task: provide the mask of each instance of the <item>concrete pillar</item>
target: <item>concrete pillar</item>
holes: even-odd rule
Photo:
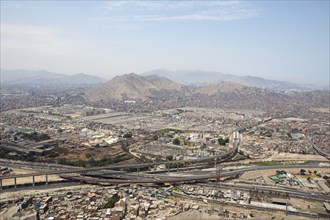
[[[137,168],[137,172],[140,172],[140,168],[138,166]]]
[[[286,212],[285,212],[287,216],[288,214],[288,202],[286,202]]]
[[[177,162],[177,172],[179,172],[179,164]]]
[[[32,185],[35,186],[35,176],[33,174],[32,179]]]
[[[17,188],[17,179],[18,178],[14,177],[14,187]]]
[[[2,179],[0,179],[0,189],[2,189]]]
[[[46,183],[44,184],[48,185],[48,175],[47,174],[45,175]]]

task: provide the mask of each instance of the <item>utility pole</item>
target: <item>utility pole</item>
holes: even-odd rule
[[[286,215],[288,215],[288,194],[287,192],[286,205]]]
[[[219,195],[220,198],[221,185],[220,176],[222,167],[218,167],[217,169],[218,179],[217,177],[219,184],[218,183],[219,187],[219,191],[218,189]]]
[[[219,196],[220,194],[221,187],[220,184],[220,172],[219,167],[217,171],[218,175],[218,181],[219,185],[218,183],[219,187],[219,191],[218,189],[219,192]]]

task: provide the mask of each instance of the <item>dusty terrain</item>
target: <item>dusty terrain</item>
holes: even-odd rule
[[[0,195],[0,201],[5,200],[30,196],[35,196],[49,194],[47,195],[63,193],[71,191],[77,191],[81,190],[97,188],[101,186],[87,185],[79,185],[77,186],[72,186],[63,188],[59,188],[39,189],[36,194],[36,191],[34,190],[22,190],[15,192],[1,192]]]
[[[275,175],[276,175],[276,169],[272,170],[262,170],[246,172],[240,176],[239,180],[244,180],[242,181],[254,179],[258,177],[264,177],[265,180],[269,180],[268,176]],[[329,168],[315,168],[311,169],[305,169],[314,171],[315,170],[319,172],[325,173],[329,173],[330,172]],[[290,169],[285,169],[286,172],[296,174],[300,172],[300,169],[298,168],[292,168]],[[270,181],[268,182],[272,184]]]
[[[278,153],[276,152],[270,157],[264,160],[271,161],[292,161],[296,160],[303,161],[328,161],[325,157],[318,155],[299,154],[289,153]]]
[[[31,170],[19,169],[15,168],[11,168],[12,170],[11,175],[28,174],[33,173],[37,173]],[[17,179],[16,183],[19,184],[32,183],[32,177],[24,177],[22,178],[17,178]],[[6,180],[2,180],[2,182],[3,186],[14,185],[14,179],[4,179]],[[49,175],[48,177],[48,181],[56,181],[63,180],[57,175]],[[35,182],[45,182],[45,176],[35,176]]]

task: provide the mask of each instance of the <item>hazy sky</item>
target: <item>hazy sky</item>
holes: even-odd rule
[[[57,73],[72,74],[82,72],[109,78],[118,75],[132,72],[139,73],[153,69],[164,68],[174,70],[180,69],[217,71],[230,74],[260,76],[265,78],[309,83],[325,84],[329,83],[329,1],[217,1],[128,1],[98,1],[1,1],[1,69],[42,69]]]

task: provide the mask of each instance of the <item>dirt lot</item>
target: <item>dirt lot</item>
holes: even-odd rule
[[[266,182],[267,185],[267,183],[271,185],[274,184],[269,180],[268,176],[275,175],[276,173],[276,169],[272,169],[274,170],[266,170],[254,171],[246,172],[238,179],[242,181],[247,181],[261,176],[265,178],[263,179],[268,182]],[[315,168],[311,169],[305,169],[308,170],[312,170],[312,171],[316,170],[319,172],[328,173],[330,172],[329,168]],[[285,169],[286,172],[295,174],[300,172],[300,169],[298,168],[292,168],[290,169]],[[267,181],[268,180],[270,181]]]
[[[87,160],[92,158],[95,160],[100,160],[106,157],[114,156],[117,155],[123,151],[120,145],[118,143],[118,145],[110,147],[98,147],[100,148],[92,147],[80,147],[72,149],[68,149],[68,151],[67,155],[63,155],[62,158],[73,160],[78,159],[83,160]]]
[[[303,161],[329,161],[329,160],[322,156],[318,155],[305,155],[301,154],[285,153],[275,153],[270,157],[264,160],[271,161],[271,160],[276,161],[292,161],[296,160]]]
[[[306,220],[311,218],[293,216],[287,216],[281,213],[273,212],[270,213],[265,211],[251,210],[238,209],[238,208],[230,206],[222,206],[223,210],[229,210],[227,211],[237,213],[252,214],[252,216],[258,216],[256,217],[250,217],[247,219],[260,220]],[[190,211],[180,213],[177,215],[170,218],[168,219],[173,220],[203,220],[234,219],[232,218],[226,218],[222,216],[219,216],[215,213],[210,214],[199,210],[188,210]]]
[[[3,200],[5,200],[13,198],[20,198],[25,196],[29,196],[33,195],[34,196],[46,194],[53,194],[66,192],[71,191],[75,191],[79,190],[97,188],[101,186],[87,185],[80,185],[78,186],[74,186],[62,188],[57,188],[51,189],[53,188],[45,189],[39,189],[36,194],[36,191],[34,190],[23,190],[15,192],[1,192],[0,197],[0,201]]]

